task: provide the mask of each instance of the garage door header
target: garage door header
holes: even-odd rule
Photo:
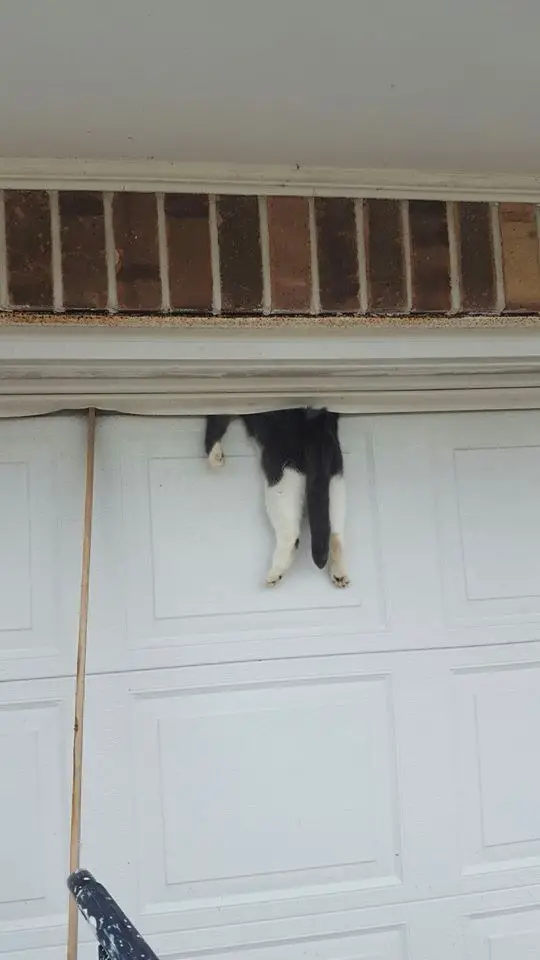
[[[1,327],[0,332],[0,416],[19,416],[95,406],[101,409],[136,414],[177,415],[221,411],[237,413],[288,406],[327,405],[343,413],[417,412],[540,407],[540,331],[532,329],[506,330],[382,330],[320,328],[234,329],[199,328],[185,329],[128,329],[45,327]]]

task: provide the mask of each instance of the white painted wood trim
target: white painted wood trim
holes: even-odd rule
[[[209,215],[208,219],[210,244],[212,284],[212,307],[214,315],[219,315],[222,307],[221,282],[221,270],[219,246],[218,219],[216,195],[210,194],[209,199]]]
[[[460,256],[459,246],[460,247],[457,218],[457,211],[455,203],[452,201],[447,202],[447,216],[449,251],[450,281],[451,314],[459,313],[462,303]]]
[[[318,251],[318,242],[316,221],[315,202],[313,198],[310,198],[308,208],[308,216],[310,252],[311,299],[310,308],[311,315],[317,316],[321,311],[320,283]]]
[[[365,204],[363,199],[357,199],[355,202],[355,213],[356,231],[359,284],[359,300],[360,312],[365,315],[368,311],[369,297],[369,285],[367,255],[365,237]]]
[[[499,208],[497,202],[492,202],[490,206],[490,220],[493,249],[495,278],[496,298],[496,310],[500,313],[504,310],[506,303],[506,295],[504,277],[504,271],[502,249],[502,242],[499,218]]]
[[[114,234],[113,199],[113,193],[110,191],[105,191],[103,196],[104,210],[104,225],[108,296],[108,309],[112,314],[118,309],[118,293],[116,271],[116,250]]]
[[[159,262],[159,266],[162,300],[162,312],[169,313],[171,309],[169,269],[167,231],[165,209],[165,198],[163,193],[158,193],[156,197],[157,205],[158,240]]]
[[[400,205],[401,209],[401,216],[403,243],[403,256],[404,262],[405,284],[406,303],[405,312],[409,314],[412,312],[413,306],[412,249],[411,238],[410,219],[409,200],[403,200]]]
[[[61,228],[58,190],[49,191],[50,217],[51,245],[51,259],[53,286],[53,305],[56,312],[62,311],[64,307],[63,276],[62,259]]]
[[[408,170],[347,169],[322,167],[265,165],[258,166],[203,163],[187,164],[154,160],[133,160],[37,159],[24,158],[0,158],[0,188],[43,189],[79,189],[113,191],[199,192],[214,194],[236,194],[374,197],[408,199],[491,200],[540,203],[540,175],[494,174]]]
[[[262,272],[262,296],[263,314],[268,316],[271,312],[272,301],[271,288],[271,271],[270,254],[269,233],[267,201],[266,197],[261,196],[258,201],[259,213],[260,235],[261,262]]]
[[[342,412],[392,412],[540,408],[540,330],[504,331],[358,331],[216,330],[65,328],[26,328],[0,327],[0,416],[24,415],[65,408],[80,409],[91,405],[131,413],[165,414],[200,413],[222,410],[238,413],[290,405],[328,405]]]

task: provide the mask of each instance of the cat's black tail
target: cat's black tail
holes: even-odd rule
[[[328,559],[330,539],[330,519],[329,496],[332,457],[334,440],[331,427],[336,417],[325,410],[307,410],[306,416],[306,495],[308,516],[311,534],[311,549],[313,561],[319,569],[324,568]]]

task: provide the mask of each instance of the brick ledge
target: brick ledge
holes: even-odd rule
[[[149,328],[208,329],[229,330],[233,329],[264,330],[284,329],[317,331],[362,329],[413,330],[438,329],[447,331],[456,330],[506,330],[511,332],[526,329],[540,330],[540,316],[536,314],[482,315],[369,315],[325,316],[285,315],[267,316],[263,315],[241,316],[196,316],[156,314],[67,313],[23,312],[11,311],[0,314],[0,327],[39,326],[80,329],[85,327],[134,328]]]

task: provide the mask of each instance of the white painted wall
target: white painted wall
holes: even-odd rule
[[[540,4],[533,0],[333,0],[97,0],[22,0],[2,4],[0,19],[0,156],[113,158],[122,157],[199,161],[407,168],[454,171],[535,173],[540,152],[540,103],[537,93],[537,49],[540,32]]]

